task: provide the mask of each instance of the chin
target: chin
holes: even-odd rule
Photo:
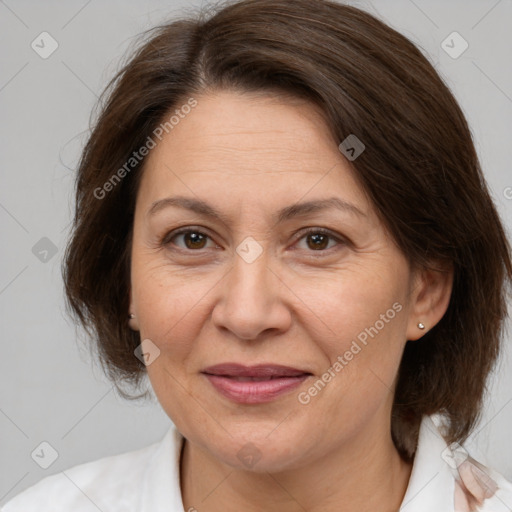
[[[212,439],[207,440],[208,444],[204,445],[213,456],[227,465],[238,470],[244,470],[259,473],[274,473],[298,468],[305,463],[305,451],[308,447],[303,445],[307,436],[292,433],[284,429],[278,434],[276,429],[273,433],[270,428],[261,428],[256,431],[252,430],[248,433],[230,436],[222,442],[215,446],[211,445]]]

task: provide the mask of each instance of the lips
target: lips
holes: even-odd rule
[[[237,403],[252,404],[262,403],[271,401],[284,394],[289,392],[298,386],[312,374],[306,370],[280,365],[266,365],[246,366],[235,363],[224,363],[206,368],[202,372],[218,392],[225,397]]]
[[[246,366],[235,363],[225,363],[206,368],[203,372],[212,375],[231,377],[236,377],[259,378],[264,379],[286,377],[295,377],[310,373],[306,371],[281,365],[266,365]]]

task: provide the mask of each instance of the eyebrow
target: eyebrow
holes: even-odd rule
[[[329,209],[335,209],[366,218],[366,214],[354,205],[337,197],[331,197],[325,199],[308,201],[294,204],[283,208],[276,213],[273,217],[278,224],[293,218],[308,215]],[[206,202],[198,199],[184,196],[174,196],[155,201],[148,210],[147,215],[151,216],[164,209],[173,206],[178,207],[192,211],[202,216],[222,221],[225,224],[229,224],[229,217],[228,217]]]

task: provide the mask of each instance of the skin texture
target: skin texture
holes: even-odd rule
[[[196,97],[198,106],[168,133],[148,156],[137,197],[132,250],[130,326],[156,345],[161,353],[147,368],[150,382],[164,410],[186,438],[181,467],[181,485],[185,511],[193,507],[199,511],[328,511],[399,510],[412,467],[401,460],[390,436],[390,417],[395,379],[406,340],[416,340],[440,320],[447,308],[452,284],[451,274],[424,270],[414,272],[382,224],[316,107],[298,99],[218,91]],[[248,365],[271,363],[300,368],[313,374],[299,388],[269,403],[240,405],[220,395],[200,372],[209,365],[232,361]],[[362,348],[308,404],[300,404],[298,394],[307,390],[348,350],[361,332],[373,325],[397,302],[402,308]],[[336,196],[361,211],[328,209],[278,222],[272,216],[284,206]],[[223,221],[174,206],[163,207],[153,215],[147,213],[156,200],[179,195],[206,201],[224,214]],[[249,264],[235,250],[250,235],[262,249],[261,255]],[[251,442],[260,458],[249,468],[236,454]],[[308,228],[325,228],[333,234],[317,246],[304,231]],[[171,233],[184,226],[207,236],[199,240]],[[417,327],[419,321],[426,325],[424,332]]]

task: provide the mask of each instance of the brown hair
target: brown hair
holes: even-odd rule
[[[455,271],[451,302],[443,319],[419,341],[407,343],[400,366],[392,414],[392,437],[403,458],[410,460],[415,451],[419,424],[423,415],[441,412],[449,418],[448,442],[465,440],[479,419],[487,376],[497,360],[506,312],[506,286],[512,276],[510,249],[501,223],[486,186],[466,120],[451,92],[422,53],[406,38],[363,10],[326,0],[245,0],[224,5],[215,12],[194,16],[152,29],[148,39],[107,87],[100,113],[82,155],[77,175],[74,229],[66,253],[63,272],[69,309],[94,339],[104,369],[124,397],[133,398],[119,387],[123,383],[138,387],[145,372],[144,365],[133,355],[141,336],[128,328],[131,236],[135,199],[144,159],[101,199],[95,194],[147,139],[167,115],[189,97],[217,89],[259,92],[279,91],[309,100],[320,107],[336,141],[355,133],[367,148],[352,164],[360,182],[403,253],[416,266],[428,266],[433,261],[450,261]]]

